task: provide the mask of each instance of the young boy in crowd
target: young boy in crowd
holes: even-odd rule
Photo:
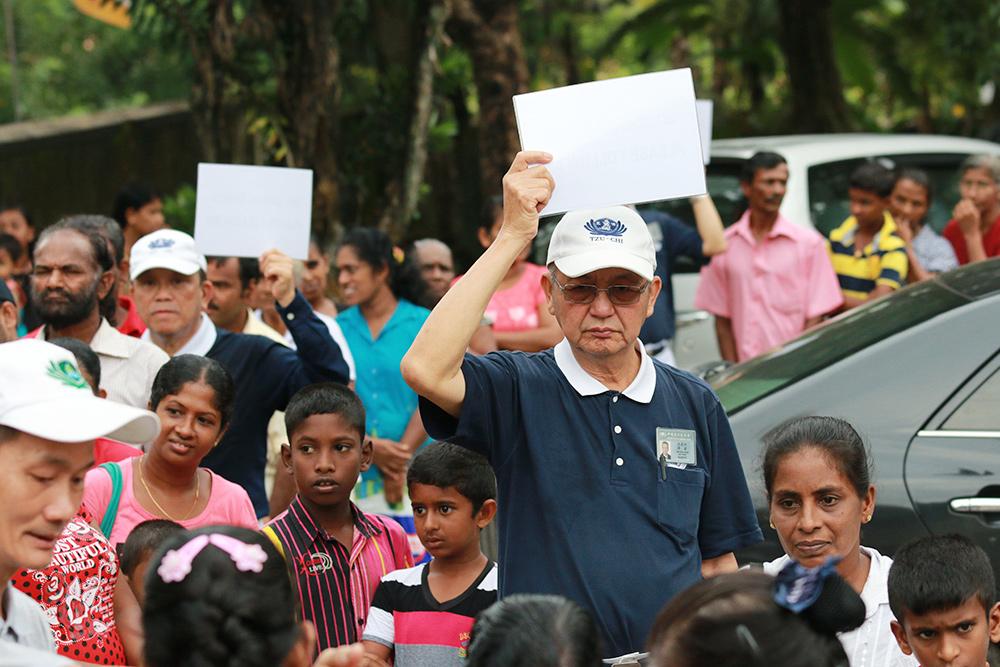
[[[894,175],[887,169],[876,162],[866,162],[855,169],[850,176],[848,192],[851,215],[841,226],[831,231],[829,239],[829,249],[834,270],[837,275],[844,299],[843,310],[847,310],[892,292],[904,285],[909,270],[905,242],[896,232],[897,227],[889,211],[889,198],[894,185]]]
[[[303,618],[315,624],[319,651],[359,640],[379,578],[393,570],[412,566],[411,550],[402,527],[394,521],[358,510],[349,498],[362,470],[367,470],[372,462],[372,444],[365,431],[366,413],[360,398],[350,388],[334,383],[321,383],[307,386],[296,393],[286,407],[285,420],[289,443],[282,446],[281,458],[286,473],[294,477],[297,493],[288,509],[268,524],[263,530],[285,556],[296,583],[303,606]]]
[[[457,666],[465,659],[470,632],[476,615],[497,600],[497,566],[482,553],[479,541],[480,533],[495,517],[497,487],[492,468],[484,457],[454,444],[438,441],[427,445],[411,462],[406,479],[418,537],[433,559],[415,567],[386,574],[376,591],[362,639],[370,665],[383,665],[392,654],[394,667],[414,667],[422,665]]]
[[[1000,603],[994,604],[995,591],[993,571],[988,557],[984,551],[963,535],[948,535],[923,538],[906,546],[897,553],[888,576],[889,605],[897,620],[891,622],[891,628],[903,653],[915,656],[922,667],[986,667],[989,643],[1000,641]]]
[[[125,576],[134,595],[140,606],[144,607],[145,595],[144,581],[150,560],[168,538],[177,532],[186,530],[181,524],[165,519],[152,519],[137,524],[120,547],[119,559],[120,571]]]

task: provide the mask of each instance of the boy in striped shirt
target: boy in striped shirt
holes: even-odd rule
[[[483,554],[479,545],[480,532],[496,514],[496,481],[491,467],[484,457],[451,443],[435,442],[426,446],[413,460],[407,473],[407,484],[418,537],[433,559],[428,563],[390,573],[383,578],[377,589],[362,638],[369,666],[386,664],[392,655],[394,667],[456,667],[466,658],[469,636],[475,616],[497,600],[497,566]]]
[[[319,383],[302,388],[289,402],[285,415],[289,444],[282,445],[282,461],[286,473],[293,476],[298,492],[287,510],[262,529],[284,555],[299,592],[303,607],[303,619],[315,624],[318,650],[358,641],[379,579],[391,571],[412,566],[411,550],[402,527],[390,519],[360,511],[349,499],[360,474],[372,463],[372,442],[365,434],[366,414],[361,400],[350,388],[334,383]]]

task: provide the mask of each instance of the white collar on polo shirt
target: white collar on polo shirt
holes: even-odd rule
[[[573,354],[569,343],[564,339],[554,347],[554,355],[557,365],[573,388],[582,396],[596,395],[609,391],[606,386],[586,372],[580,365]],[[621,393],[634,401],[648,404],[651,400],[656,386],[656,374],[652,360],[645,352],[641,342],[636,340],[641,356],[641,363],[639,371],[632,383]]]
[[[184,354],[192,354],[205,357],[216,341],[217,335],[216,328],[206,313],[202,312],[199,327],[195,333],[173,356]],[[141,336],[142,340],[151,341],[151,333],[148,328]]]

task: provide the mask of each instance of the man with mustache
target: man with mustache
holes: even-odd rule
[[[747,360],[789,340],[820,321],[824,315],[842,306],[843,298],[823,237],[817,232],[791,223],[778,212],[786,190],[789,172],[784,158],[776,153],[758,152],[743,164],[741,186],[749,207],[740,219],[726,230],[727,251],[713,258],[703,271],[693,305],[715,315],[717,336],[723,359],[734,363]]]
[[[151,385],[157,371],[169,358],[164,352],[151,343],[121,334],[100,314],[100,303],[114,287],[113,261],[106,240],[93,227],[77,223],[86,216],[71,216],[49,227],[41,235],[34,250],[34,266],[31,282],[31,299],[44,326],[28,336],[44,340],[65,337],[75,338],[89,344],[101,361],[101,389],[106,390],[108,399],[137,407],[145,407],[148,403]]]

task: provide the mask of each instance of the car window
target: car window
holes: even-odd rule
[[[918,284],[892,296],[854,310],[822,327],[807,333],[774,351],[723,371],[711,378],[711,383],[730,417],[743,408],[848,356],[853,353],[949,310],[969,302],[969,298],[960,291],[947,288],[937,281]]]
[[[851,172],[868,158],[861,157],[814,165],[807,170],[810,213],[813,224],[824,236],[844,222],[850,214],[847,201],[848,182]],[[926,220],[934,230],[940,233],[950,218],[951,211],[959,199],[957,185],[959,178],[958,169],[967,154],[896,154],[877,157],[878,161],[888,168],[897,169],[908,167],[922,169],[928,172],[934,184],[935,191]]]
[[[993,374],[968,397],[943,424],[941,430],[948,430],[996,431],[1000,430],[1000,413],[997,408],[1000,403],[1000,370]]]

